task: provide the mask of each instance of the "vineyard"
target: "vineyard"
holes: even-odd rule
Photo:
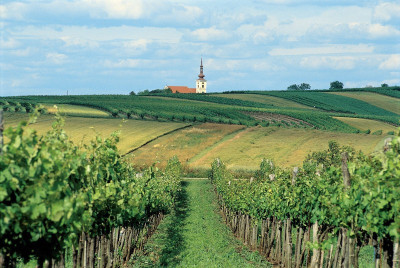
[[[400,185],[399,181],[400,159],[400,133],[395,129],[399,121],[397,88],[390,88],[378,93],[376,89],[331,92],[251,92],[215,94],[162,94],[142,96],[122,95],[52,96],[29,96],[0,98],[1,115],[5,114],[4,146],[0,146],[0,267],[57,267],[158,267],[162,266],[185,267],[190,266],[269,267],[274,264],[284,267],[400,267]],[[209,179],[183,179],[183,172],[205,177],[209,174]]]
[[[390,104],[386,98],[383,102],[374,102],[373,95],[366,99],[354,98],[337,94],[327,94],[328,91],[310,91],[304,92],[282,91],[249,91],[219,94],[155,94],[146,96],[102,95],[58,96],[27,96],[0,98],[0,105],[4,111],[30,112],[39,104],[43,104],[48,108],[55,104],[67,105],[65,111],[67,115],[78,116],[103,117],[105,111],[110,117],[145,120],[191,122],[207,122],[253,126],[257,125],[266,126],[276,126],[288,128],[309,128],[350,133],[356,133],[360,130],[334,118],[339,117],[362,118],[386,122],[393,125],[398,125],[400,118],[398,108],[398,87],[388,89],[366,89],[362,91],[355,90],[343,92],[374,94],[378,96],[391,95]],[[101,110],[97,112],[84,111],[78,112],[73,106],[81,106]],[[385,109],[385,103],[389,103],[388,110]],[[43,108],[42,112],[45,113],[49,109]],[[292,118],[286,121],[281,117]],[[272,100],[263,97],[275,98]],[[260,96],[259,101],[255,96]]]
[[[359,267],[359,252],[365,245],[373,245],[375,252],[375,267],[398,267],[400,263],[399,241],[400,233],[400,184],[399,180],[400,160],[400,134],[384,148],[384,152],[376,156],[367,156],[361,153],[357,153],[349,147],[340,147],[336,142],[331,142],[328,150],[312,154],[305,160],[302,169],[285,170],[275,166],[271,160],[263,160],[254,178],[248,179],[235,178],[218,158],[212,165],[211,181],[214,185],[225,221],[237,237],[251,248],[256,249],[269,260],[285,267]]]
[[[15,267],[17,259],[27,263],[33,257],[41,268],[46,260],[50,267],[64,267],[67,262],[76,267],[92,267],[96,264],[102,267],[112,267],[126,265],[132,254],[143,247],[145,241],[152,234],[162,218],[170,211],[180,190],[180,162],[175,158],[171,159],[164,171],[151,167],[140,173],[135,172],[127,163],[123,161],[116,148],[119,136],[113,135],[105,139],[96,136],[89,144],[81,146],[73,145],[62,128],[63,119],[58,116],[51,130],[41,137],[36,132],[28,128],[25,121],[15,128],[7,128],[4,133],[9,142],[3,148],[0,163],[0,246],[3,265],[7,267]]]

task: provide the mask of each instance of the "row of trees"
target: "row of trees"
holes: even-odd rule
[[[304,83],[297,85],[298,84],[293,84],[288,87],[287,90],[294,91],[307,90],[311,89],[311,88],[310,84],[306,83]],[[344,84],[342,82],[338,81],[334,81],[330,83],[330,90],[335,90],[342,89],[344,88]],[[389,85],[385,83],[384,83],[380,86],[384,88],[389,87]]]

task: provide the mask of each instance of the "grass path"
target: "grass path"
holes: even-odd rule
[[[223,222],[218,210],[212,186],[208,180],[192,180],[183,180],[183,190],[176,211],[167,216],[160,225],[158,230],[148,242],[143,255],[137,257],[134,267],[244,267],[272,267],[266,261],[262,259],[258,253],[249,251],[237,240],[233,236],[230,231]]]

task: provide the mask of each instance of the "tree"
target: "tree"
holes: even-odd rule
[[[306,83],[303,83],[299,85],[294,84],[289,86],[289,87],[286,89],[291,91],[306,90],[311,88],[311,86],[310,85]]]
[[[298,85],[294,84],[292,85],[291,85],[286,89],[289,90],[300,90]]]
[[[147,88],[146,90],[138,92],[138,95],[148,95],[149,94],[149,90]]]
[[[306,90],[311,89],[311,88],[310,84],[306,83],[302,83],[299,87],[300,90]]]
[[[382,86],[380,87],[388,87],[388,84],[384,83],[380,85]]]
[[[131,95],[135,95],[137,94],[133,91],[132,91],[128,94]]]
[[[343,83],[338,81],[335,81],[330,83],[330,88],[329,88],[330,90],[343,89]]]

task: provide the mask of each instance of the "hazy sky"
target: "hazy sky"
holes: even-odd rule
[[[292,0],[229,1],[147,0],[60,0],[49,1],[39,0],[12,1],[2,0],[0,5],[1,49],[1,80],[0,95],[57,94],[91,94],[126,94],[132,91],[161,88],[167,85],[183,85],[194,87],[199,71],[200,59],[202,55],[209,93],[230,90],[281,90],[294,83],[308,82],[314,88],[328,88],[331,81],[338,80],[343,82],[346,87],[378,86],[382,83],[400,85],[400,1],[310,0],[306,1]]]

